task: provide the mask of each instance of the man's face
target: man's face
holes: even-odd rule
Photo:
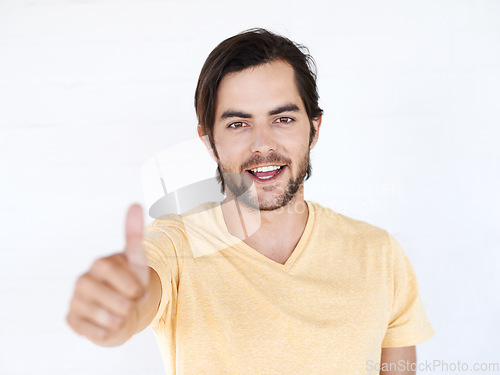
[[[219,157],[218,163],[227,189],[246,205],[255,209],[270,211],[285,206],[297,193],[302,194],[302,186],[309,164],[309,151],[316,144],[321,118],[313,120],[313,125],[317,128],[316,135],[310,148],[310,123],[295,82],[294,68],[280,60],[226,75],[222,80],[218,90],[214,129],[214,144]],[[246,189],[253,181],[256,191]]]

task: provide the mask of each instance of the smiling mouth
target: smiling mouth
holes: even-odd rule
[[[280,173],[287,167],[285,166],[271,166],[267,167],[263,167],[247,170],[245,171],[251,175],[254,180],[260,182],[269,182],[275,180]]]

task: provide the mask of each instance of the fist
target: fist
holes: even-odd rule
[[[115,346],[123,344],[134,334],[138,318],[138,305],[147,298],[148,291],[149,269],[142,245],[143,227],[143,213],[140,205],[134,204],[128,210],[125,227],[126,243],[124,251],[110,256],[97,259],[92,265],[89,270],[77,279],[68,314],[66,319],[71,328],[77,333],[86,337],[93,342],[102,346]]]

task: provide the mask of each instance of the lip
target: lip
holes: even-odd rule
[[[254,182],[265,185],[270,184],[274,182],[278,179],[280,178],[283,173],[287,168],[286,164],[282,166],[282,168],[279,173],[272,177],[268,179],[262,180],[252,174],[247,170],[244,172],[246,173],[250,176],[251,176]],[[253,168],[249,168],[252,169],[257,168],[259,167],[255,167]],[[270,164],[273,165],[275,164]]]
[[[265,164],[267,165],[262,165],[254,166],[250,168],[247,168],[246,171],[259,168],[263,167],[276,166],[283,167],[287,165],[271,164]]]

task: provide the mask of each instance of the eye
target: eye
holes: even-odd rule
[[[234,122],[230,124],[229,123],[228,128],[234,128],[232,129],[239,128],[240,128],[247,124],[240,122]]]
[[[278,123],[290,123],[294,121],[294,119],[290,117],[288,117],[284,116],[286,117],[281,117],[277,119]]]

